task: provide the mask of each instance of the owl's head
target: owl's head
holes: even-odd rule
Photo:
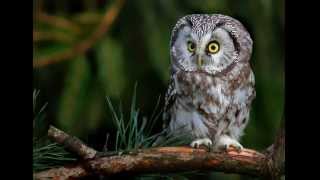
[[[213,75],[228,69],[232,66],[239,62],[248,61],[250,60],[252,49],[252,41],[249,34],[240,22],[235,19],[228,16],[217,14],[212,15],[200,14],[194,14],[185,16],[178,20],[172,32],[170,47],[171,47],[170,51],[173,71],[180,70],[190,72],[199,71],[208,73]]]

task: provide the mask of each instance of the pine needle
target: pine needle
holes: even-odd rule
[[[64,148],[56,143],[50,143],[46,136],[44,137],[40,136],[40,132],[45,129],[44,128],[43,123],[44,125],[44,112],[47,105],[47,103],[41,107],[39,111],[36,113],[37,110],[36,105],[38,96],[39,98],[40,91],[34,90],[33,95],[33,103],[34,123],[33,146],[33,171],[36,172],[60,166],[66,164],[64,163],[72,162],[76,160],[76,158],[74,157],[69,153],[64,150]]]

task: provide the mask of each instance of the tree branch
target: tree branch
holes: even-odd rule
[[[37,31],[33,31],[33,42],[36,43],[40,41],[44,41],[49,40],[60,42],[68,44],[72,43],[74,40],[75,39],[63,33],[59,32],[53,32]]]
[[[61,61],[70,59],[80,54],[84,53],[92,47],[98,39],[104,35],[104,33],[108,31],[111,25],[114,21],[118,15],[124,3],[124,0],[117,0],[113,5],[105,14],[101,22],[97,28],[92,34],[89,38],[69,49],[60,53],[56,54],[52,56],[39,59],[33,59],[33,67],[36,68],[42,67],[48,65],[56,63]]]
[[[69,30],[75,33],[80,33],[81,30],[79,26],[73,22],[62,17],[55,16],[46,14],[47,13],[40,12],[36,15],[35,16],[35,20],[49,24],[55,27],[57,27]]]
[[[73,136],[71,136],[60,130],[52,126],[50,126],[48,132],[48,134],[49,138],[60,144],[64,145],[65,149],[66,149],[76,154],[81,158],[85,160],[88,159],[94,158],[96,155],[97,151],[91,148],[86,145],[80,140],[77,138]]]
[[[285,119],[283,118],[280,125],[280,129],[279,130],[274,144],[268,148],[268,151],[266,155],[267,157],[267,161],[266,163],[268,172],[266,173],[269,175],[269,179],[280,179],[283,174],[284,174],[285,168],[285,129],[284,125],[285,123]]]
[[[54,178],[64,179],[73,178],[78,178],[98,173],[104,175],[127,174],[156,173],[163,173],[200,170],[203,171],[219,171],[229,173],[233,173],[244,174],[252,176],[263,176],[263,163],[266,159],[266,156],[253,150],[245,149],[239,153],[234,149],[230,149],[225,153],[214,153],[216,152],[209,153],[203,149],[195,149],[187,147],[162,147],[158,148],[154,148],[134,151],[124,155],[118,155],[93,159],[88,161],[84,164],[82,163],[72,166],[59,168],[41,172],[35,175],[35,179]]]
[[[232,148],[227,150],[226,152],[208,152],[204,149],[197,149],[186,147],[164,147],[145,149],[140,149],[119,155],[119,154],[103,157],[97,157],[96,151],[83,144],[80,140],[69,140],[70,136],[58,129],[52,126],[49,130],[49,137],[58,143],[66,145],[65,147],[81,156],[85,160],[76,164],[40,172],[34,175],[35,179],[49,179],[47,178],[62,179],[78,178],[98,174],[104,175],[129,174],[133,174],[164,173],[199,170],[204,171],[216,171],[228,173],[234,173],[260,177],[272,177],[270,170],[274,170],[278,166],[273,163],[279,156],[274,153],[280,151],[273,151],[273,153],[266,155],[250,149],[245,149],[240,152]],[[285,142],[283,141],[277,140],[274,147],[280,147],[276,145]],[[280,169],[280,175],[284,172]],[[274,148],[275,150],[279,148]]]

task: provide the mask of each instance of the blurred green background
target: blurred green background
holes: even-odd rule
[[[125,112],[129,110],[131,101],[134,84],[138,82],[137,95],[137,104],[141,113],[141,117],[151,115],[159,95],[164,98],[169,76],[169,43],[171,30],[179,18],[187,14],[200,13],[219,13],[231,16],[241,21],[251,34],[254,43],[251,64],[255,73],[257,97],[254,101],[250,121],[245,134],[241,142],[245,147],[262,150],[271,144],[278,128],[283,111],[284,99],[284,0],[187,0],[183,1],[173,0],[128,0],[123,2],[118,14],[106,33],[97,39],[89,50],[82,54],[77,53],[72,57],[40,67],[33,66],[33,88],[40,90],[39,105],[47,102],[45,124],[52,124],[69,133],[77,136],[90,145],[101,150],[105,142],[106,133],[110,133],[111,142],[114,137],[115,129],[106,101],[106,95],[116,104],[122,102]],[[89,38],[96,30],[102,20],[104,15],[116,1],[96,0],[34,0],[33,50],[34,54],[34,63],[42,61],[70,50],[74,46]],[[244,178],[237,175],[224,175],[220,173],[214,173],[209,176],[199,176],[198,179],[209,179],[213,177],[224,179],[239,179]],[[161,130],[161,120],[153,131],[157,132]]]

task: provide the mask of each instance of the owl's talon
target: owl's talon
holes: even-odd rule
[[[241,144],[235,144],[237,143],[233,144],[230,144],[225,146],[225,150],[227,150],[231,147],[235,148],[236,151],[241,152],[243,148]]]
[[[212,141],[208,138],[202,138],[204,139],[199,139],[192,141],[193,142],[189,145],[194,148],[199,148],[201,144],[202,145],[206,145],[204,146],[208,147],[209,151],[211,151]]]
[[[230,145],[234,147],[235,147],[238,152],[241,152],[243,150],[243,146],[239,143],[236,145]]]
[[[230,146],[234,147],[238,152],[241,152],[243,148],[243,146],[236,140],[229,137],[229,136],[224,135],[222,136],[221,136],[217,144],[217,147],[226,151],[230,148]]]

